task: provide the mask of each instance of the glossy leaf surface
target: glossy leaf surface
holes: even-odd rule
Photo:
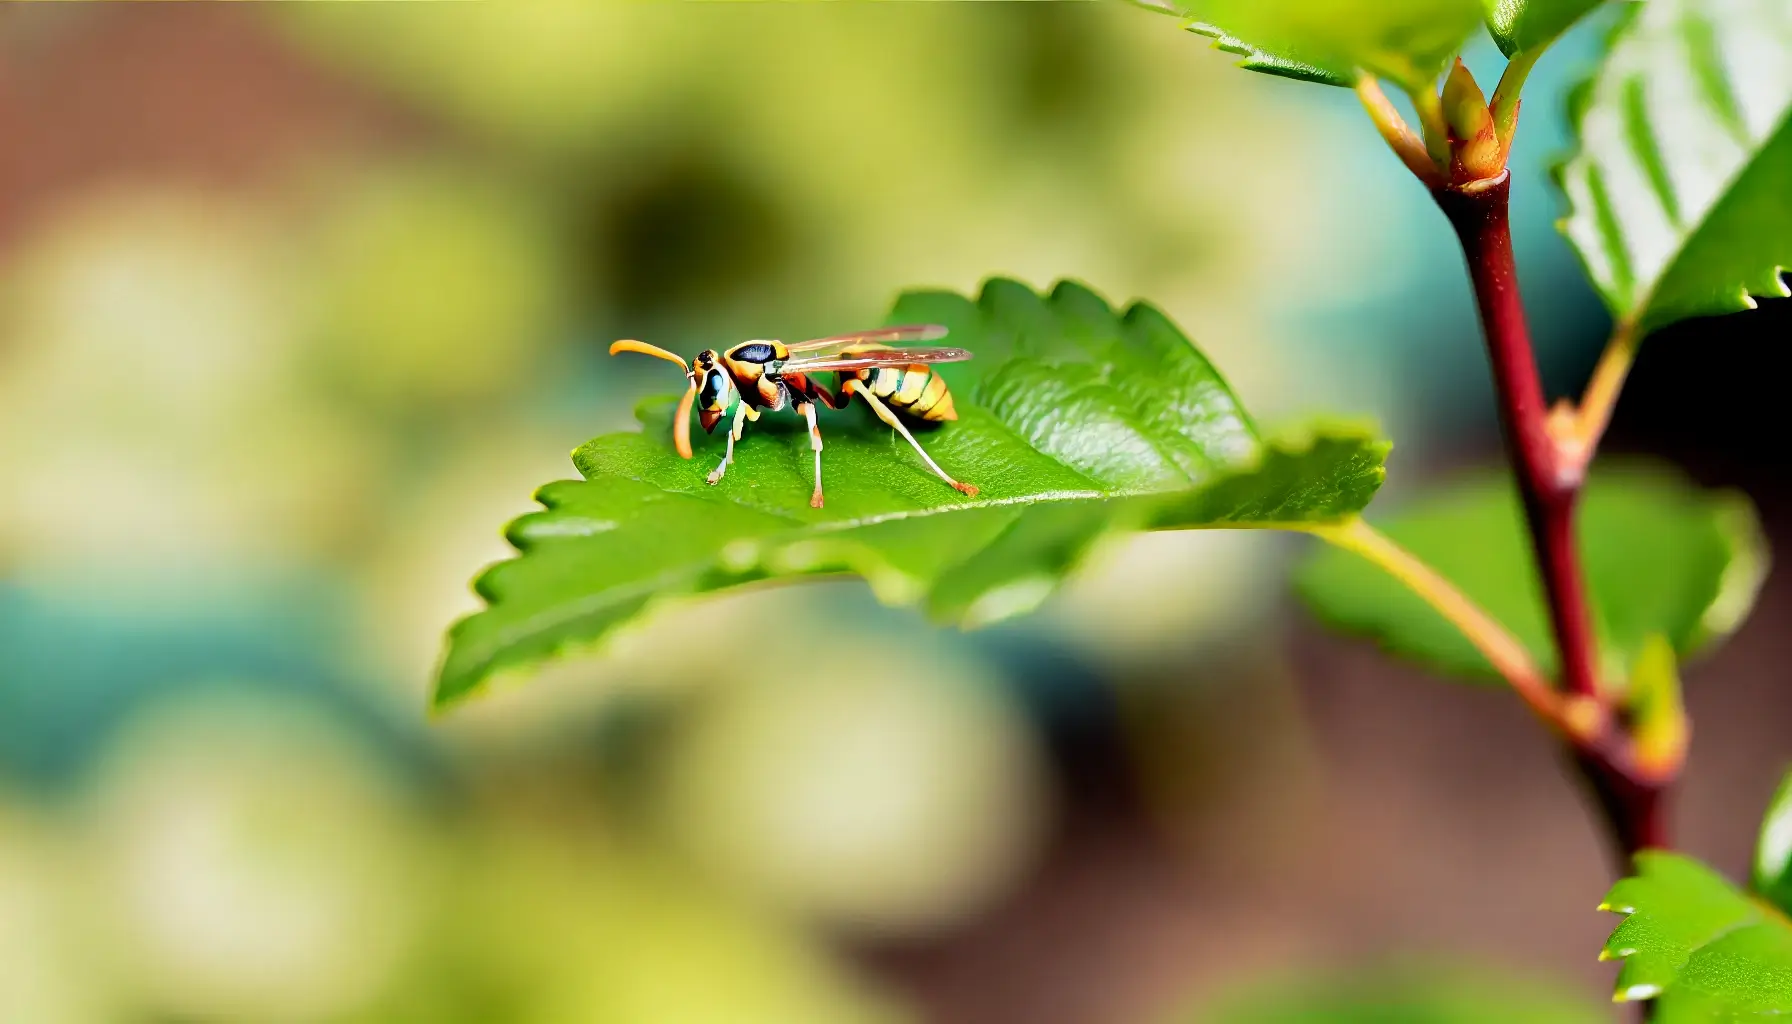
[[[670,443],[669,399],[643,403],[644,431],[598,436],[573,455],[583,480],[550,483],[537,494],[545,509],[513,522],[507,534],[522,556],[490,568],[475,584],[489,607],[453,626],[436,698],[451,701],[494,672],[594,642],[657,600],[774,579],[841,573],[861,575],[886,603],[923,603],[938,618],[975,626],[1037,607],[1104,533],[1128,529],[1267,526],[1338,519],[1360,511],[1381,484],[1386,444],[1359,427],[1322,428],[1298,438],[1264,440],[1221,376],[1165,316],[1143,303],[1119,314],[1088,289],[1066,282],[1044,297],[1013,281],[993,280],[976,301],[943,292],[913,292],[900,298],[890,321],[941,323],[974,360],[941,368],[954,391],[959,420],[916,433],[939,464],[982,490],[968,499],[932,476],[902,439],[859,409],[824,416],[826,508],[810,509],[812,455],[802,422],[783,411],[751,425],[720,485],[704,483],[723,452],[723,436],[697,433],[697,458],[680,460]]]
[[[1599,908],[1626,915],[1605,943],[1601,958],[1620,960],[1614,998],[1625,1001],[1655,998],[1657,1003],[1654,1020],[1662,1024],[1726,1021],[1792,1012],[1792,928],[1783,915],[1743,893],[1711,869],[1691,858],[1663,851],[1645,851],[1637,856],[1638,874],[1617,882]]]
[[[1504,54],[1509,57],[1547,45],[1583,16],[1601,5],[1605,0],[1484,0],[1488,29]]]
[[[1741,625],[1765,572],[1766,554],[1752,507],[1740,493],[1700,491],[1676,474],[1659,467],[1602,464],[1595,468],[1584,495],[1579,520],[1580,543],[1605,676],[1619,681],[1636,662],[1652,633],[1665,637],[1682,659]],[[1511,631],[1543,667],[1554,668],[1554,646],[1518,498],[1507,477],[1486,475],[1470,478],[1376,523],[1388,536],[1432,566]],[[1321,618],[1343,630],[1371,636],[1391,651],[1449,673],[1494,680],[1493,669],[1460,632],[1403,585],[1354,554],[1330,548],[1318,550],[1298,575],[1301,595]]]
[[[1633,7],[1602,68],[1576,105],[1580,149],[1560,174],[1572,210],[1563,225],[1616,319],[1632,322],[1642,334],[1679,320],[1752,308],[1755,297],[1792,295],[1779,273],[1792,262],[1792,5],[1783,0],[1653,0]]]
[[[1352,86],[1359,69],[1397,81],[1410,88],[1430,87],[1475,28],[1482,14],[1475,0],[1168,0],[1144,4],[1186,18],[1192,31],[1213,38],[1219,49],[1242,55],[1241,67],[1274,75],[1347,87]]]

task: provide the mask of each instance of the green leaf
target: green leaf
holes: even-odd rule
[[[1144,5],[1176,14],[1190,21],[1189,30],[1213,38],[1218,49],[1245,56],[1240,67],[1275,75],[1345,87],[1352,86],[1360,69],[1400,83],[1408,89],[1435,89],[1436,80],[1482,19],[1476,0],[1165,0]]]
[[[1792,912],[1792,772],[1788,772],[1778,788],[1763,819],[1758,840],[1753,871],[1753,889],[1771,901],[1783,911]]]
[[[1766,572],[1766,552],[1751,504],[1740,493],[1700,491],[1671,470],[1641,464],[1597,465],[1581,502],[1579,538],[1605,676],[1620,681],[1638,660],[1651,633],[1665,636],[1682,660],[1740,625]],[[1507,627],[1547,670],[1555,665],[1553,642],[1519,502],[1507,477],[1482,474],[1465,480],[1378,523],[1382,531],[1440,573]],[[1297,586],[1319,617],[1344,630],[1373,637],[1389,650],[1449,673],[1493,679],[1493,668],[1451,624],[1403,585],[1352,553],[1321,548],[1300,570]]]
[[[1488,28],[1502,52],[1509,58],[1548,45],[1584,15],[1601,5],[1605,0],[1483,0]]]
[[[1509,976],[1488,968],[1430,964],[1273,978],[1228,995],[1186,1019],[1211,1024],[1493,1024],[1522,1021],[1528,1024],[1596,1024],[1606,1019],[1603,1009],[1554,986],[1526,976]]]
[[[1572,210],[1562,225],[1616,319],[1634,324],[1639,337],[1677,320],[1754,308],[1754,297],[1792,295],[1779,273],[1792,263],[1792,12],[1786,0],[1654,0],[1633,6],[1632,15],[1614,37],[1610,56],[1575,106],[1581,149],[1559,174]]]
[[[1744,894],[1712,870],[1692,858],[1662,851],[1645,851],[1636,856],[1638,873],[1615,884],[1599,908],[1627,915],[1606,941],[1600,959],[1621,959],[1614,998],[1620,1001],[1656,998],[1656,1022],[1727,1021],[1753,1015],[1769,1015],[1792,1011],[1792,926],[1780,913]]]
[[[809,508],[813,454],[800,420],[781,412],[750,426],[724,479],[712,488],[704,480],[723,452],[723,437],[697,434],[697,459],[680,460],[670,443],[670,398],[642,404],[644,431],[600,436],[573,454],[583,480],[550,483],[536,495],[546,509],[512,522],[507,534],[522,556],[489,568],[474,585],[489,607],[453,626],[437,689],[438,703],[455,699],[495,672],[594,642],[656,601],[770,580],[842,573],[861,575],[886,603],[922,603],[938,618],[975,626],[1036,607],[1105,533],[1129,529],[1271,526],[1341,519],[1364,508],[1382,481],[1386,444],[1361,427],[1331,426],[1300,436],[1264,440],[1218,372],[1160,311],[1139,303],[1120,316],[1086,287],[1062,282],[1047,298],[1014,281],[989,281],[977,301],[942,292],[910,292],[897,302],[891,321],[941,323],[976,359],[942,368],[954,392],[959,420],[917,434],[939,465],[982,490],[969,500],[930,474],[902,439],[857,408],[824,421],[826,508]]]

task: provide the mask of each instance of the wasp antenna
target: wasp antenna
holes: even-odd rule
[[[690,415],[698,389],[694,382],[686,391],[678,404],[674,422],[674,437],[676,450],[684,459],[691,459],[693,455],[690,427]]]
[[[617,340],[609,348],[609,354],[613,356],[625,352],[631,352],[648,355],[675,363],[688,374],[689,370],[687,362],[681,357],[665,349],[636,340]]]

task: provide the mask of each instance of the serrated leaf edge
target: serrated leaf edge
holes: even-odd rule
[[[1212,40],[1212,49],[1246,58],[1235,65],[1240,68],[1294,80],[1345,88],[1350,88],[1353,84],[1350,80],[1331,71],[1301,61],[1278,57],[1231,34],[1219,26],[1189,18],[1183,25],[1185,30]]]
[[[1688,959],[1699,950],[1711,945],[1736,931],[1776,919],[1783,924],[1792,924],[1777,908],[1766,903],[1755,894],[1738,892],[1756,910],[1756,915],[1736,922],[1712,935],[1688,950]],[[1615,990],[1611,1000],[1616,1004],[1655,998],[1665,991],[1664,986],[1650,983],[1630,984]],[[1607,940],[1597,958],[1602,962],[1621,961],[1637,953],[1638,947],[1614,948],[1613,944],[1616,929]],[[1608,899],[1598,905],[1596,911],[1615,913],[1627,918],[1639,911],[1634,904],[1614,904]],[[1641,872],[1641,861],[1650,856],[1651,850],[1638,855],[1638,871]],[[1632,875],[1620,880],[1620,884],[1640,875]]]
[[[1770,270],[1777,287],[1758,294],[1750,291],[1746,284],[1738,284],[1733,293],[1727,290],[1718,294],[1734,303],[1725,313],[1758,310],[1760,298],[1792,298],[1792,286],[1786,279],[1791,266],[1776,263]],[[1567,121],[1574,142],[1579,143],[1584,119],[1599,75],[1603,68],[1602,64],[1567,87],[1565,94]],[[1631,3],[1605,33],[1605,48],[1607,52],[1621,41],[1641,12],[1642,3]],[[1593,281],[1593,268],[1569,232],[1569,225],[1577,212],[1570,201],[1566,213],[1554,220],[1555,229],[1567,240],[1589,281]],[[1565,202],[1568,194],[1566,176],[1570,167],[1583,153],[1577,149],[1550,162],[1548,173]],[[1638,342],[1649,333],[1671,324],[1645,324],[1635,311],[1627,316],[1618,316],[1614,310],[1614,333],[1645,327],[1637,336]],[[1636,304],[1637,310],[1646,310],[1654,296],[1655,289],[1672,271],[1687,248],[1683,242],[1658,276],[1656,283]],[[1763,151],[1784,133],[1792,133],[1792,108],[1756,153]],[[1752,165],[1753,157],[1739,167],[1720,194],[1725,195]],[[1702,220],[1694,232],[1705,225]]]

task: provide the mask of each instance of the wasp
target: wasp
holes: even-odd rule
[[[610,345],[609,353],[636,352],[674,362],[684,371],[689,385],[679,404],[674,422],[674,443],[681,457],[692,459],[689,419],[694,405],[703,428],[712,433],[732,405],[734,410],[724,457],[706,479],[713,486],[723,478],[747,422],[758,420],[762,411],[777,411],[788,407],[807,420],[815,462],[815,485],[810,505],[823,508],[821,464],[822,440],[816,416],[817,403],[836,410],[845,408],[855,394],[861,397],[876,416],[907,439],[928,467],[947,484],[966,495],[977,495],[977,487],[953,479],[927,454],[897,413],[923,423],[956,420],[953,399],[943,379],[932,370],[932,364],[969,360],[971,354],[963,349],[919,344],[944,338],[947,329],[938,325],[907,325],[814,339],[787,345],[777,340],[750,340],[721,352],[704,349],[689,362],[667,350],[635,340],[619,340]],[[822,375],[833,375],[833,389],[823,384]],[[892,343],[909,343],[910,347],[892,347]]]

